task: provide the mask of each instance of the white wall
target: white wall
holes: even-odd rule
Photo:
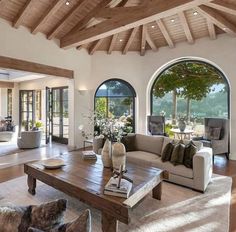
[[[78,95],[78,89],[84,89],[82,82],[86,82],[90,80],[91,61],[91,57],[84,51],[78,51],[75,49],[66,50],[60,49],[57,43],[58,41],[53,42],[46,39],[44,35],[40,33],[36,35],[31,34],[27,28],[21,27],[17,30],[10,26],[9,23],[1,19],[0,20],[0,55],[39,63],[73,70],[75,77],[74,92],[72,93],[70,105],[71,110],[70,115],[71,119],[70,126],[71,136],[69,140],[70,145],[81,145],[81,140],[79,136],[78,130],[79,120],[81,120],[81,111],[85,109],[80,108],[80,99]],[[16,119],[17,117],[16,112],[14,115]],[[83,96],[83,101],[85,101]]]
[[[7,104],[6,106],[7,100],[7,88],[0,88],[0,116],[4,118],[7,116]]]
[[[115,78],[119,78],[124,79],[132,85],[136,91],[138,98],[137,116],[138,128],[137,132],[144,133],[146,132],[146,116],[149,111],[149,93],[147,92],[147,88],[155,78],[155,74],[162,66],[171,61],[183,57],[199,57],[211,61],[223,71],[228,79],[231,87],[231,147],[231,158],[236,160],[236,143],[232,142],[236,140],[236,120],[236,106],[234,103],[236,100],[236,81],[235,77],[236,43],[236,39],[228,36],[229,35],[222,35],[218,37],[218,39],[213,41],[207,38],[197,40],[193,46],[186,43],[177,44],[177,46],[173,49],[169,49],[168,47],[160,48],[157,53],[149,52],[143,57],[136,53],[131,52],[124,56],[118,52],[114,52],[111,56],[99,51],[92,56],[92,70],[91,74],[93,82],[89,83],[87,87],[94,92],[97,86],[106,79]]]

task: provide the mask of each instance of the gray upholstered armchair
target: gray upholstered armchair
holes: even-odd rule
[[[213,163],[214,161],[214,155],[222,154],[226,155],[226,158],[229,159],[229,123],[227,119],[215,118],[205,118],[204,121],[205,133],[203,137],[194,138],[194,140],[199,140],[204,143],[202,144],[206,147],[211,147],[213,151]]]
[[[17,142],[18,147],[21,149],[29,149],[36,148],[40,147],[41,143],[42,131],[38,130],[40,131],[25,131],[21,132],[21,137],[18,137]]]
[[[163,116],[147,116],[147,122],[148,132],[152,135],[161,135],[168,136],[165,132],[165,117]]]

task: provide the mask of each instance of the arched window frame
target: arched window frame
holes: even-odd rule
[[[116,81],[121,83],[127,86],[131,92],[132,94],[133,95],[128,97],[132,97],[132,101],[133,105],[132,107],[133,111],[133,133],[135,133],[135,128],[136,122],[135,117],[136,119],[136,110],[135,106],[136,92],[132,85],[128,82],[122,79],[116,78],[110,78],[112,79],[108,79],[101,83],[97,88],[94,95],[94,111],[96,111],[96,101],[97,95],[96,97],[98,90],[99,92],[100,87],[105,84],[112,81]],[[109,96],[106,96],[107,100],[107,105],[106,110],[107,108],[106,115],[108,118],[108,102]],[[109,97],[112,98],[112,97],[113,96]]]

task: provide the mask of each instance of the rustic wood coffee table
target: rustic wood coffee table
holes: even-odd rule
[[[25,164],[24,169],[25,173],[28,174],[28,190],[32,195],[36,194],[36,179],[82,201],[95,208],[101,210],[102,216],[102,230],[105,232],[110,232],[117,231],[118,227],[118,221],[128,224],[130,220],[129,215],[130,210],[134,208],[150,191],[152,191],[153,197],[161,201],[161,191],[163,171],[159,169],[150,167],[142,167],[132,163],[127,163],[127,171],[126,176],[133,180],[133,187],[129,198],[128,199],[105,195],[103,193],[104,187],[110,178],[112,174],[111,170],[103,167],[100,156],[99,155],[97,160],[83,160],[81,152],[73,152],[66,155],[59,156],[65,161],[66,165],[60,169],[51,170],[45,169],[40,163],[40,161]]]

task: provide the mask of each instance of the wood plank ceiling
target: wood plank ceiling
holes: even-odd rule
[[[147,50],[158,51],[158,48],[166,46],[173,49],[177,43],[185,41],[190,44],[194,44],[196,39],[207,37],[211,39],[217,39],[218,34],[226,33],[230,36],[236,36],[236,0],[129,0],[0,0],[0,18],[10,21],[13,27],[18,28],[22,26],[29,28],[32,34],[40,32],[46,35],[46,39],[59,39],[61,48],[75,48],[79,50],[85,47],[91,55],[98,51],[104,51],[110,54],[114,51],[120,51],[123,55],[130,51],[137,51],[144,56]]]

